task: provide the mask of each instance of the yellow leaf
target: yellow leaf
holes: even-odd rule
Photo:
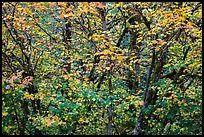
[[[158,51],[160,50],[160,47],[156,46],[158,47],[155,47],[155,50]]]
[[[86,119],[85,123],[88,123],[89,121],[90,120]]]
[[[113,51],[113,47],[111,45],[109,49],[111,50],[109,51]]]
[[[30,95],[30,99],[33,100],[34,100],[34,99],[33,95]]]
[[[118,60],[120,63],[123,59],[123,57],[122,56],[118,56]]]
[[[113,53],[109,50],[104,50],[104,54],[111,54]]]
[[[7,126],[9,127],[5,127],[5,131],[8,133],[9,133],[11,128],[13,127],[11,126]]]
[[[107,56],[100,56],[100,60],[105,59],[107,59]]]
[[[68,17],[72,16],[72,15],[71,11],[70,13],[64,15],[64,17]]]
[[[88,1],[87,3],[86,1],[85,4],[88,8],[89,4]]]
[[[25,11],[28,13],[26,14],[31,14],[31,12],[26,6]]]
[[[183,101],[179,101],[178,104],[178,106],[181,106],[182,102]]]
[[[127,98],[133,99],[134,97],[135,96],[131,95]]]
[[[185,18],[183,17],[179,17],[178,20],[183,21],[185,21]]]
[[[86,82],[90,79],[86,77],[87,78],[84,78],[85,83]]]
[[[47,127],[50,127],[51,125],[50,121],[48,124],[47,122]]]
[[[184,92],[187,94],[190,92],[187,90]]]
[[[114,6],[116,7],[120,7],[124,4],[121,2],[119,2],[119,3]]]
[[[158,117],[162,119],[164,116],[165,115],[161,115]]]
[[[1,115],[6,116],[8,115],[8,112],[2,112],[4,113]]]
[[[93,9],[90,9],[89,12],[93,14],[97,14],[96,13]]]
[[[74,85],[70,83],[69,86],[72,90],[74,87]]]
[[[99,38],[96,38],[93,40],[98,41],[99,41]]]
[[[182,128],[181,127],[180,132],[182,132],[186,129]]]
[[[81,122],[83,123],[84,121],[81,117],[78,122],[82,123]]]
[[[139,101],[138,104],[140,105],[144,105],[144,101]]]
[[[175,102],[179,100],[175,97],[174,98],[173,100],[175,101]]]
[[[88,8],[84,8],[83,11],[83,12],[88,13],[89,9]]]
[[[132,67],[130,65],[130,70],[133,71],[134,71]]]
[[[101,70],[96,70],[97,73],[101,73]]]
[[[184,106],[188,106],[188,104],[186,103],[184,103]]]
[[[110,70],[110,67],[106,67],[107,70]]]
[[[70,92],[69,91],[68,96],[71,96],[73,94]]]

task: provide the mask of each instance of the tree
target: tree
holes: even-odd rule
[[[202,134],[202,114],[201,109],[202,105],[201,90],[202,62],[201,47],[202,37],[202,4],[198,2],[130,2],[51,2],[47,3],[43,2],[36,3],[32,2],[2,2],[2,134],[19,134],[23,135],[30,134],[75,134],[106,134],[110,135],[119,134],[197,134]]]

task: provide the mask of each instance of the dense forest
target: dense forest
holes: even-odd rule
[[[202,3],[198,2],[2,2],[2,135],[9,135],[132,135],[202,135]]]

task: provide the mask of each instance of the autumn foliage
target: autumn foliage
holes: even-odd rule
[[[188,134],[193,135],[202,134],[202,27],[202,4],[198,2],[46,2],[2,2],[2,134],[7,135],[51,135],[55,134],[78,135],[86,135],[90,134],[105,135],[180,135]]]

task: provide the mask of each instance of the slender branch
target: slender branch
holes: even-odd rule
[[[20,125],[18,117],[17,110],[15,108],[14,111],[16,117],[17,125],[20,132],[21,130]],[[15,104],[14,99],[11,95],[13,103]]]
[[[147,20],[147,19],[140,10],[137,6],[136,4],[136,9],[135,10],[142,16],[144,23],[150,32],[151,29],[150,26],[151,22]]]
[[[35,66],[33,70],[34,72],[35,70],[37,67],[37,65],[39,60],[44,51],[42,51],[42,53],[41,53],[36,61]]]
[[[55,38],[54,38],[43,28],[37,23],[35,24],[42,30],[50,37],[57,43]]]
[[[15,70],[14,70],[11,62],[8,56],[9,55],[7,55],[4,53],[2,54],[6,57],[5,60],[7,64],[13,73],[15,73]]]
[[[191,15],[193,15],[193,14],[201,5],[201,3],[199,3],[195,6],[196,7],[192,9],[192,11]]]
[[[144,104],[142,108],[142,110],[146,108],[148,106],[147,102],[148,98],[147,96],[149,96],[147,95],[151,93],[148,93],[149,83],[150,85],[150,80],[153,68],[154,68],[155,64],[155,49],[153,46],[152,50],[153,52],[152,57],[152,61],[151,65],[149,69],[149,72],[146,83],[146,89],[144,97]],[[134,131],[134,135],[137,135],[139,132],[141,125],[143,121],[143,114],[141,111],[138,122],[136,123]]]
[[[152,58],[152,62],[150,67],[149,70],[148,76],[146,82],[146,90],[144,98],[144,103],[146,100],[146,93],[147,93],[150,82],[150,78],[151,78],[152,71],[155,65],[155,49],[153,46],[152,53],[153,51]]]

